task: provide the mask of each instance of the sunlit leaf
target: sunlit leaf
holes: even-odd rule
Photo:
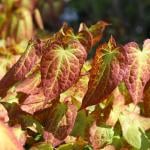
[[[89,29],[89,32],[92,34],[93,38],[93,45],[94,45],[101,40],[103,33],[105,29],[109,24],[108,23],[103,21],[101,21],[97,22],[94,26],[93,24]]]
[[[145,133],[146,130],[150,129],[150,118],[143,117],[138,114],[137,108],[136,108],[134,104],[132,108],[132,106],[126,106],[126,109],[123,110],[119,117],[119,120],[121,125],[123,136],[128,143],[134,147],[138,149],[140,149],[142,145],[140,145],[144,142],[142,136],[146,136]]]
[[[93,61],[92,68],[90,74],[90,78],[88,86],[88,90],[83,100],[82,106],[81,109],[91,105],[97,104],[104,99],[108,97],[111,93],[123,79],[126,73],[126,54],[124,49],[120,46],[116,45],[116,44],[115,40],[111,37],[108,43],[106,43],[100,46],[97,50]]]
[[[6,74],[2,79],[0,82],[0,96],[6,95],[5,94],[9,87],[13,85],[16,82],[22,80],[26,77],[27,73],[31,71],[32,67],[37,63],[38,63],[39,59],[40,49],[36,49],[34,46],[34,45],[36,43],[32,42],[27,46],[26,51],[17,62],[17,63],[12,66],[12,67]]]
[[[96,126],[96,124],[93,124],[91,127],[89,133],[90,131],[90,134],[89,139],[94,149],[95,150],[97,150],[103,147],[105,143],[106,144],[111,144],[113,139],[114,133],[113,128],[100,126]]]
[[[106,124],[113,126],[115,125],[119,118],[120,113],[123,111],[125,103],[125,99],[123,95],[121,93],[117,87],[113,92],[112,94],[113,96],[113,103],[111,111],[108,118],[106,122]]]
[[[3,150],[11,150],[9,149],[14,150],[23,150],[23,148],[19,142],[10,128],[5,125],[1,122],[0,123],[0,138],[1,136],[0,141],[0,149]]]
[[[145,40],[143,46],[143,50],[140,50],[139,45],[138,47],[137,43],[133,42],[126,44],[124,47],[127,53],[128,63],[129,63],[127,67],[127,73],[124,80],[125,80],[125,83],[134,102],[135,103],[137,103],[141,101],[143,97],[143,91],[146,84],[149,81],[150,77],[150,43],[150,39],[146,39],[148,40]]]
[[[42,142],[44,143],[40,143],[36,144],[29,149],[30,150],[53,150],[53,148],[51,144],[46,143]]]

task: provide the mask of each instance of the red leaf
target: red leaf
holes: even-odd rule
[[[56,43],[51,44],[47,51],[43,56],[41,62],[41,69],[42,85],[44,92],[45,95],[47,99],[51,100],[57,97],[62,92],[68,89],[71,85],[77,81],[80,73],[81,68],[86,58],[87,54],[85,50],[81,44],[77,41],[69,41],[67,45],[62,46]]]
[[[29,44],[26,50],[26,51],[17,62],[17,63],[12,66],[12,67],[1,80],[0,83],[0,96],[3,97],[6,93],[6,92],[9,88],[11,86],[16,82],[22,80],[26,77],[27,73],[31,71],[32,68],[37,62],[38,64],[39,58],[40,49],[35,49],[37,48],[33,45],[36,44],[32,42],[30,43]]]
[[[129,63],[127,67],[127,73],[124,80],[125,80],[125,83],[133,100],[135,104],[141,101],[143,97],[143,91],[146,84],[150,79],[150,39],[148,39],[144,41],[143,50],[140,50],[139,45],[138,47],[137,43],[133,42],[126,44],[124,47],[127,53],[127,58]]]
[[[88,86],[88,90],[83,100],[82,104],[81,109],[86,107],[89,106],[97,104],[104,99],[108,97],[111,93],[117,86],[122,80],[124,78],[126,71],[126,64],[127,62],[125,50],[120,46],[117,46],[115,40],[111,37],[108,43],[103,45],[99,46],[97,50],[94,58],[92,67],[90,75],[90,78]]]
[[[41,76],[39,72],[36,72],[34,73],[24,80],[20,82],[16,85],[16,90],[17,92],[21,92],[27,94],[32,94],[36,91],[38,90],[37,87],[40,83],[41,79]]]

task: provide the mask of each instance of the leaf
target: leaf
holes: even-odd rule
[[[124,111],[120,114],[119,119],[121,126],[123,134],[123,136],[128,143],[134,147],[138,149],[142,148],[141,147],[141,143],[143,143],[145,139],[142,138],[142,136],[146,136],[145,134],[145,130],[146,130],[150,129],[150,118],[143,117],[141,116],[137,113],[137,109],[136,109],[134,104],[132,108],[129,104]]]
[[[11,129],[1,122],[0,123],[0,138],[1,136],[0,141],[0,149],[3,150],[10,150],[8,149],[15,150],[23,150],[23,148],[19,142],[16,138],[14,134]]]
[[[85,48],[88,53],[92,47],[98,42],[101,40],[103,33],[105,29],[109,24],[103,21],[101,21],[97,22],[97,23],[93,25],[89,28],[83,23],[80,24],[78,35],[78,39],[80,42]]]
[[[34,127],[34,131],[42,134],[43,132],[43,128],[41,124],[40,124],[38,120],[37,120],[31,115],[22,110],[21,109],[19,105],[15,103],[11,103],[1,102],[1,103],[6,109],[8,113],[9,119],[9,124],[13,126],[13,125],[20,124],[23,130],[24,129],[31,128],[33,129]]]
[[[26,136],[27,136],[26,132],[22,130],[20,125],[15,125],[17,126],[12,127],[12,130],[15,135],[17,139],[20,143],[23,147],[24,146],[27,138]]]
[[[78,112],[75,122],[74,127],[71,133],[72,136],[79,137],[87,138],[88,137],[87,132],[90,127],[93,123],[94,119],[91,115],[87,115],[86,111],[84,110],[82,110]]]
[[[31,74],[29,77],[22,81],[18,83],[17,83],[16,87],[15,87],[17,92],[21,92],[27,94],[32,94],[38,90],[37,86],[39,85],[41,80],[40,81],[41,77],[41,76],[39,72],[34,72],[36,73]]]
[[[9,88],[11,86],[16,82],[21,80],[25,79],[26,75],[30,72],[33,66],[37,63],[38,63],[39,59],[40,49],[35,49],[34,42],[32,42],[27,46],[26,51],[17,62],[17,63],[12,66],[12,67],[1,80],[0,83],[0,96],[3,97],[6,93],[6,92]]]
[[[141,147],[141,133],[139,129],[139,124],[137,124],[137,120],[136,122],[135,118],[131,118],[130,116],[121,114],[119,118],[120,122],[122,128],[123,136],[127,142],[135,148],[140,149]]]
[[[143,100],[144,104],[144,112],[147,117],[150,117],[150,82],[147,84],[147,88],[145,88]]]
[[[85,60],[87,55],[85,50],[81,44],[79,42],[75,41],[69,41],[67,45],[64,47],[56,43],[51,44],[47,51],[43,56],[41,62],[41,69],[42,85],[44,92],[44,94],[48,100],[52,100],[58,96],[59,96],[60,93],[65,91],[66,90],[71,86],[78,80],[81,68]]]
[[[101,40],[102,36],[103,33],[105,29],[109,24],[106,22],[102,21],[98,21],[95,25],[93,25],[89,28],[89,32],[92,34],[93,38],[93,43],[92,41],[93,45],[94,45]]]
[[[111,144],[113,139],[114,133],[113,128],[102,126],[98,126],[94,123],[91,127],[89,133],[90,131],[90,134],[89,139],[94,149],[94,150],[98,150],[104,146],[106,144]]]
[[[89,30],[87,26],[85,24],[81,23],[79,29],[78,36],[79,38],[78,39],[82,45],[83,45],[87,52],[90,52],[88,51],[92,48],[93,44],[92,41],[93,43],[93,38],[92,34],[87,30]]]
[[[50,112],[46,122],[45,123],[45,130],[46,130],[44,134],[44,139],[52,144],[54,147],[58,145],[63,142],[68,135],[69,135],[73,128],[77,113],[77,108],[73,105],[68,103],[64,104],[63,103],[59,103],[55,105],[57,106],[53,106]]]
[[[111,93],[123,79],[126,73],[126,64],[127,60],[126,59],[126,55],[125,51],[121,46],[117,46],[115,41],[112,36],[107,44],[106,43],[100,46],[96,51],[96,53],[93,61],[92,68],[90,74],[90,79],[88,85],[88,90],[83,100],[82,104],[81,109],[85,108],[85,107],[97,104],[109,96]]]
[[[38,111],[49,107],[52,105],[49,103],[45,104],[45,97],[42,91],[37,92],[39,93],[32,94],[30,95],[25,99],[24,100],[20,105],[21,105],[21,109],[26,112],[32,114],[33,114]]]
[[[46,143],[42,142],[44,143],[39,143],[31,147],[29,150],[53,150],[53,148],[51,144]]]
[[[79,108],[81,107],[82,100],[87,90],[89,78],[89,74],[88,72],[91,67],[90,63],[89,62],[85,62],[81,70],[80,77],[78,81],[74,84],[66,91],[62,93],[61,93],[60,97],[60,101],[62,102],[66,100],[66,99],[70,99],[70,101]]]
[[[131,42],[125,45],[124,47],[127,53],[127,58],[129,63],[127,67],[127,73],[124,80],[127,87],[134,103],[136,104],[142,100],[143,96],[143,91],[146,84],[150,79],[150,49],[149,42],[150,44],[150,39],[146,39],[148,40],[145,40],[143,46],[143,50],[140,50],[139,46],[135,42]]]
[[[115,126],[115,125],[117,122],[119,118],[120,114],[123,110],[125,105],[125,99],[123,95],[121,93],[117,87],[113,92],[112,94],[113,98],[113,103],[111,111],[108,118],[106,122],[107,125]]]
[[[8,122],[9,120],[8,114],[6,109],[5,108],[1,103],[0,106],[0,121],[4,122]]]

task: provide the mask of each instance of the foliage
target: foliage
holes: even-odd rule
[[[0,149],[26,149],[35,150],[46,149],[50,150],[54,149],[61,150],[83,150],[118,149],[136,149],[147,150],[150,146],[149,134],[150,124],[150,118],[149,114],[150,106],[150,99],[149,94],[150,84],[150,39],[145,39],[142,51],[136,42],[131,42],[124,45],[118,44],[112,36],[107,42],[98,45],[93,59],[87,61],[87,56],[92,48],[101,40],[104,30],[109,24],[103,21],[97,23],[89,27],[82,23],[77,33],[65,23],[59,31],[45,39],[34,39],[30,40],[24,53],[13,64],[3,76],[0,82],[0,135],[5,138],[0,140]],[[7,48],[3,47],[2,51]]]

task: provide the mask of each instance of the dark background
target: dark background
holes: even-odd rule
[[[99,20],[103,20],[111,24],[111,25],[107,30],[105,33],[106,37],[112,35],[110,34],[114,35],[117,40],[123,44],[130,41],[135,41],[139,43],[142,43],[144,39],[149,38],[150,38],[150,0],[46,0],[40,0],[38,4],[41,13],[44,21],[44,25],[47,31],[52,32],[54,32],[58,30],[61,26],[64,21],[68,22],[73,28],[77,29],[80,23],[80,22],[84,22],[88,25],[96,23]]]

